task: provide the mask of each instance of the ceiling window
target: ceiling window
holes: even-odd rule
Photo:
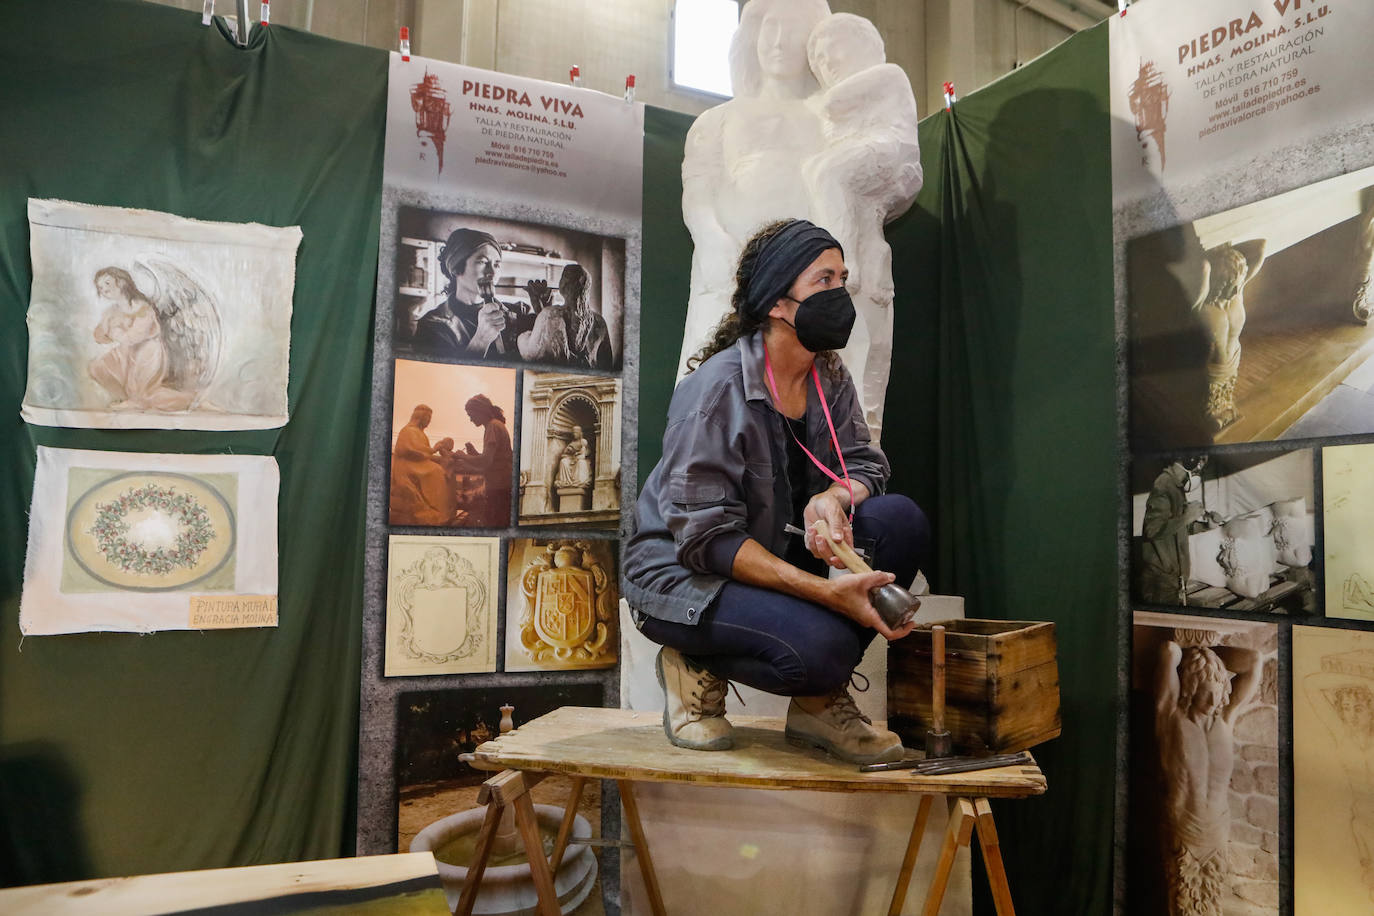
[[[673,87],[727,97],[732,95],[728,61],[728,48],[738,24],[740,8],[738,0],[676,0],[673,11],[671,69],[670,76]]]

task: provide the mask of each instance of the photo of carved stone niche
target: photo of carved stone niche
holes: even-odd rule
[[[1374,362],[1374,329],[1368,325],[1374,303],[1370,272],[1374,266],[1374,169],[1364,169],[1127,242],[1131,444],[1136,451],[1374,432]]]
[[[384,675],[388,677],[495,671],[500,540],[496,538],[438,537],[392,535],[389,539]]]
[[[1269,624],[1136,611],[1134,617],[1130,703],[1128,866],[1127,913],[1143,916],[1257,916],[1278,912],[1279,785],[1277,683],[1277,627]]]
[[[616,663],[618,652],[618,605],[617,542],[609,539],[570,538],[542,540],[514,539],[509,544],[505,670],[550,670],[610,667]]]
[[[21,413],[28,422],[52,426],[224,430],[276,428],[287,423],[287,384],[296,252],[302,237],[300,228],[199,221],[161,212],[32,199],[28,202],[33,278],[27,320],[29,331],[28,383]]]
[[[616,527],[620,514],[620,381],[614,378],[525,372],[522,409],[519,502],[520,525],[564,524],[581,526]]]
[[[1294,865],[1295,911],[1298,915],[1374,912],[1374,633],[1309,627],[1294,627],[1292,652],[1294,756]]]
[[[1326,591],[1326,616],[1374,621],[1374,534],[1369,521],[1374,517],[1374,445],[1351,445],[1322,448],[1323,491],[1323,519]]]
[[[393,525],[482,528],[505,528],[511,523],[514,462],[509,420],[515,401],[515,370],[476,366],[441,364],[397,359],[395,363],[393,406],[393,439],[389,499],[389,522]]]
[[[1137,457],[1132,464],[1133,589],[1137,600],[1154,604],[1307,614],[1316,612],[1316,589],[1313,565],[1316,525],[1313,509],[1313,451],[1269,451],[1232,454],[1177,453],[1154,459]]]
[[[483,215],[400,207],[397,216],[398,229],[393,340],[394,352],[426,358],[539,364],[606,372],[619,369],[623,359],[623,329],[626,300],[626,240],[547,225],[498,219]]]

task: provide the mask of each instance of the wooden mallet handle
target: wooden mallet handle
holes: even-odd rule
[[[941,625],[933,625],[932,630],[932,731],[939,733],[944,731],[946,677],[945,676],[945,628]]]
[[[824,519],[817,519],[812,526],[819,537],[823,538],[851,572],[860,574],[873,572],[872,568],[860,557],[853,550],[844,540],[835,541],[831,539],[831,533],[827,523]]]

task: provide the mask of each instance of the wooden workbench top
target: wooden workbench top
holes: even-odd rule
[[[513,769],[623,780],[686,783],[710,786],[831,791],[885,791],[987,797],[1023,797],[1046,792],[1046,781],[1038,766],[1032,764],[941,776],[916,776],[909,770],[861,774],[856,765],[840,762],[818,750],[793,747],[785,742],[782,718],[730,716],[735,729],[735,749],[711,753],[678,748],[667,742],[662,725],[662,712],[578,707],[562,707],[482,745],[465,758],[476,768],[487,770]]]

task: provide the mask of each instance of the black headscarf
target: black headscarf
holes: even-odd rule
[[[764,243],[757,256],[747,290],[745,307],[746,317],[761,318],[767,314],[776,300],[785,294],[798,277],[821,253],[832,248],[843,250],[839,242],[827,231],[806,220],[796,219],[787,224]]]

